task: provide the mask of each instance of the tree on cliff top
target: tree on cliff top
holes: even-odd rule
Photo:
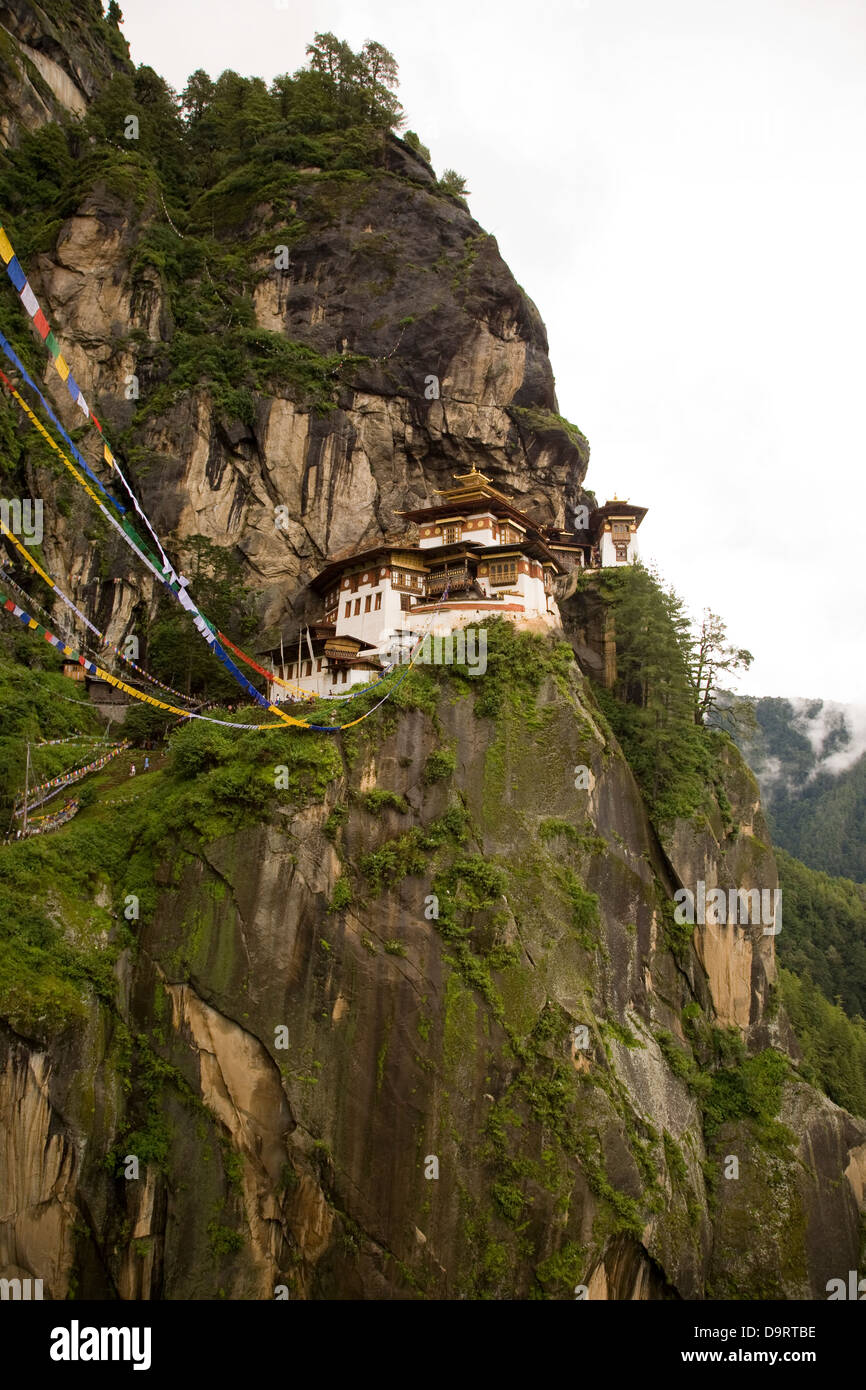
[[[395,94],[398,83],[398,66],[394,57],[384,46],[373,40],[367,40],[359,53],[355,53],[346,42],[328,32],[317,34],[306,50],[310,61],[308,69],[301,69],[295,75],[295,81],[302,81],[306,72],[314,74],[321,80],[325,93],[336,105],[338,110],[354,123],[367,122],[396,129],[403,123],[402,107]]]
[[[179,99],[183,136],[188,156],[187,174],[191,190],[207,190],[229,175],[243,174],[268,181],[278,164],[327,168],[369,168],[381,165],[384,133],[403,125],[402,107],[395,94],[399,70],[393,55],[377,41],[367,40],[359,53],[332,33],[319,33],[307,48],[309,62],[293,74],[280,74],[269,86],[260,78],[246,78],[229,68],[214,81],[203,69],[193,71]]]

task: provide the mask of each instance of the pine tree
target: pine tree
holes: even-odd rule
[[[368,116],[371,122],[397,128],[403,123],[402,107],[395,94],[398,83],[398,65],[393,55],[382,45],[375,41],[366,40],[360,56],[364,72],[364,88],[369,100]]]
[[[709,714],[718,708],[718,684],[720,676],[730,674],[740,669],[748,669],[754,658],[748,650],[742,648],[738,649],[727,642],[727,627],[721,617],[707,609],[704,613],[689,665],[690,675],[694,698],[694,717],[697,724],[704,724]]]

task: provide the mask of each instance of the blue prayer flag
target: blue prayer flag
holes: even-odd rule
[[[26,285],[27,280],[16,255],[7,264],[7,273],[16,290],[20,293]]]

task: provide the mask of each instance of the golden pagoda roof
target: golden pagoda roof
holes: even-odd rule
[[[435,489],[436,494],[443,498],[446,503],[456,503],[476,498],[490,497],[507,502],[511,502],[508,497],[493,486],[491,480],[474,466],[469,473],[461,475],[452,475],[456,486],[448,489]]]

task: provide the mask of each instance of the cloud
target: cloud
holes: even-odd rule
[[[783,778],[782,764],[780,759],[773,757],[767,757],[760,765],[760,781],[762,789],[766,792],[767,789]]]
[[[794,727],[809,740],[817,761],[812,777],[821,772],[837,775],[853,765],[866,751],[866,705],[842,703],[820,699],[792,698],[790,703],[794,712]]]

